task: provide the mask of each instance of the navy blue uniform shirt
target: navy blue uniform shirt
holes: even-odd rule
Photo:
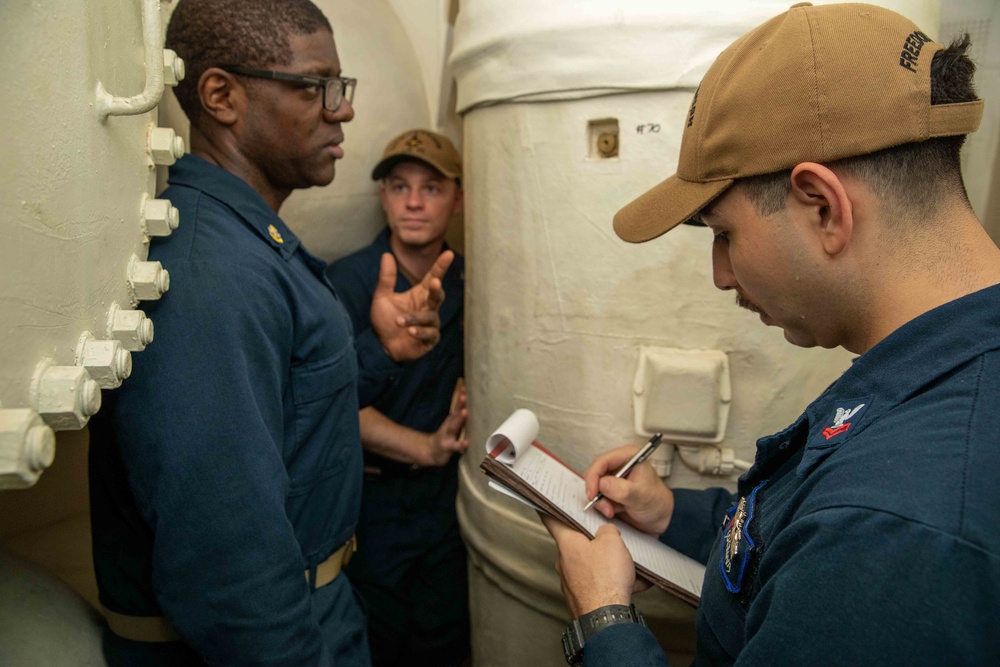
[[[441,338],[438,344],[423,357],[400,366],[399,370],[391,375],[391,384],[370,404],[394,422],[422,432],[435,432],[448,414],[456,382],[463,374],[464,258],[458,253],[441,281],[446,297],[439,310]],[[371,336],[370,309],[378,277],[382,253],[391,253],[390,230],[386,227],[370,245],[331,264],[326,274],[335,288],[351,320],[355,337]],[[395,292],[405,292],[413,286],[402,272],[398,270]],[[394,462],[366,451],[365,459],[369,464],[393,466]]]
[[[381,393],[395,364],[385,357],[374,334],[353,341],[349,321],[323,273],[325,263],[308,253],[284,223],[244,180],[191,154],[173,165],[166,197],[181,211],[181,226],[167,239],[154,239],[149,254],[171,272],[171,288],[161,299],[144,305],[156,328],[155,341],[136,357],[133,376],[112,394],[94,424],[90,466],[95,565],[102,604],[113,611],[133,615],[164,615],[192,648],[208,663],[296,665],[362,664],[368,662],[363,615],[344,576],[312,592],[303,572],[323,561],[352,535],[359,511],[362,459],[358,422],[358,355],[367,358],[361,399]],[[110,638],[109,658],[120,664],[150,664],[168,648]],[[183,663],[191,656],[161,662]]]
[[[739,481],[736,496],[721,489],[675,491],[676,508],[662,541],[708,564],[697,619],[697,665],[995,665],[1000,655],[996,618],[1000,603],[1000,286],[993,286],[939,307],[905,324],[862,356],[785,431],[758,440],[755,464]],[[599,632],[585,647],[585,665],[666,665],[651,633],[638,625],[621,625]]]
[[[366,602],[369,618],[369,637],[374,665],[420,664],[457,665],[469,654],[469,632],[466,551],[460,536],[455,507],[458,484],[458,455],[444,466],[418,469],[365,450],[366,471],[358,529],[359,548],[346,572]],[[395,423],[426,433],[436,432],[450,411],[453,390],[463,371],[464,258],[458,253],[442,280],[446,297],[439,310],[441,338],[438,344],[422,358],[404,364],[387,389],[372,405]],[[383,253],[391,252],[389,228],[385,229],[366,247],[333,263],[327,272],[351,318],[356,336],[363,336],[371,328],[369,315]],[[394,291],[401,292],[411,289],[410,281],[399,271]]]

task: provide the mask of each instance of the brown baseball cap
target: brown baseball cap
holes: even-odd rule
[[[398,163],[405,160],[418,160],[426,163],[435,168],[448,178],[461,179],[462,175],[461,157],[450,140],[446,136],[422,129],[416,129],[405,132],[392,140],[386,147],[381,161],[377,164],[372,173],[373,180],[381,180]]]
[[[703,78],[686,117],[676,173],[621,209],[614,217],[614,230],[622,240],[637,243],[654,239],[695,215],[739,178],[783,171],[803,162],[828,162],[935,137],[967,134],[977,129],[983,113],[983,101],[938,105],[930,104],[930,68],[932,56],[944,46],[933,42],[908,19],[884,8],[866,4],[832,4],[815,7],[801,2],[738,39],[720,54]]]

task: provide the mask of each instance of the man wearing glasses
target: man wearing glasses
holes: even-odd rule
[[[438,341],[442,278],[454,255],[446,252],[413,290],[395,295],[396,267],[390,255],[382,260],[379,286],[371,308],[372,329],[356,337],[335,292],[323,275],[326,264],[308,252],[276,213],[293,189],[330,184],[341,156],[342,124],[352,120],[354,80],[343,78],[330,23],[308,0],[182,0],[173,14],[166,41],[186,62],[189,75],[175,92],[191,123],[191,152],[171,168],[167,197],[181,212],[182,225],[167,241],[151,243],[150,259],[162,261],[172,273],[171,293],[146,308],[157,329],[157,342],[145,351],[128,385],[113,394],[92,429],[90,476],[95,568],[107,622],[103,645],[109,665],[240,664],[320,665],[369,664],[364,615],[341,568],[355,548],[353,535],[359,509],[362,464],[358,412],[387,386],[404,361],[426,354]]]

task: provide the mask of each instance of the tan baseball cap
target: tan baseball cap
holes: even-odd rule
[[[932,56],[944,46],[931,41],[915,24],[897,13],[868,4],[834,4],[813,7],[810,3],[800,3],[738,39],[721,53],[703,78],[685,120],[677,173],[622,208],[614,217],[614,230],[622,240],[635,243],[651,240],[691,218],[739,178],[782,171],[806,161],[828,162],[935,137],[967,134],[977,129],[983,113],[983,100],[943,105],[930,104],[930,68]]]
[[[414,159],[425,162],[435,168],[448,178],[461,179],[462,175],[461,157],[450,140],[443,135],[421,129],[416,129],[405,132],[392,140],[386,147],[381,161],[377,164],[372,173],[373,180],[381,180],[398,162]]]

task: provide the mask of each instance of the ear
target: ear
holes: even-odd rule
[[[208,69],[203,73],[198,82],[198,92],[203,112],[222,125],[230,126],[237,122],[246,107],[246,89],[229,73],[219,68],[213,67]]]
[[[798,164],[791,172],[791,205],[799,210],[813,231],[818,235],[824,251],[831,257],[844,251],[850,244],[853,232],[853,214],[852,203],[843,183],[835,173],[823,165],[808,162]]]
[[[464,192],[463,187],[459,186],[456,191],[453,205],[451,215],[456,215],[462,212],[464,204]]]
[[[379,188],[381,205],[384,212],[388,215],[388,197],[385,178],[383,178],[380,182]]]

